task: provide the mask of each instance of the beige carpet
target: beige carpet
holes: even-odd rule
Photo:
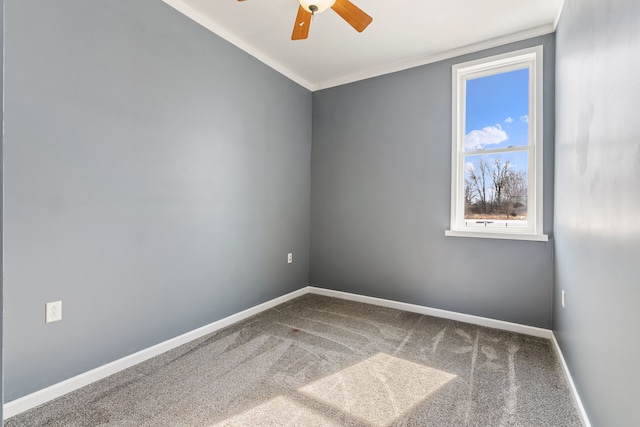
[[[5,421],[6,426],[233,426],[580,426],[579,418],[557,359],[548,340],[405,312],[314,295],[305,295],[254,317],[176,349],[46,404]]]

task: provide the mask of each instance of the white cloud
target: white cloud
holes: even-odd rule
[[[515,120],[513,118],[509,116],[509,118],[508,116],[506,120],[505,118],[505,122],[507,123],[511,123]]]
[[[522,115],[524,116],[520,116],[520,120],[523,122],[527,123],[529,122],[529,118],[528,115]]]
[[[466,162],[465,165],[465,173],[469,174],[475,170],[474,164],[471,162]]]
[[[486,127],[481,130],[474,130],[465,136],[465,148],[468,150],[477,150],[482,149],[487,145],[498,144],[508,139],[508,135],[498,123],[494,126],[490,126]]]

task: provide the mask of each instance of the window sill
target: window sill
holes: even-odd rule
[[[545,242],[549,240],[548,235],[542,234],[538,235],[524,234],[516,234],[480,232],[459,231],[449,230],[445,230],[445,236],[452,237],[460,237],[483,238],[493,239],[514,240],[537,241]]]

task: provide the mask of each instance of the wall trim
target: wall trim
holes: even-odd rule
[[[202,13],[192,7],[183,0],[161,0],[195,22],[227,41],[276,71],[281,74],[309,90],[313,92],[313,84],[283,64],[277,61],[272,59],[261,51],[233,34],[222,26]]]
[[[389,65],[361,72],[351,74],[320,82],[314,83],[308,88],[312,91],[316,91],[368,79],[446,60],[494,48],[521,41],[543,36],[555,32],[554,24],[549,24],[538,27],[483,41],[466,46],[439,53]]]
[[[556,31],[560,20],[564,10],[565,4],[565,0],[562,0],[562,1],[561,5],[553,22],[553,26],[554,32]]]
[[[373,297],[321,288],[311,286],[308,288],[310,293],[370,304],[390,308],[426,315],[458,321],[513,332],[549,339],[552,337],[552,331],[547,329],[530,326],[489,318],[450,311],[407,303]]]
[[[553,23],[548,24],[491,39],[443,52],[356,73],[345,75],[322,81],[310,81],[279,61],[273,59],[268,55],[249,43],[236,36],[215,21],[191,6],[184,0],[161,0],[165,3],[223,39],[229,42],[286,77],[312,92],[384,75],[480,51],[552,33],[555,31],[560,12]]]
[[[69,393],[94,382],[104,378],[199,338],[245,319],[290,300],[308,293],[307,286],[300,289],[242,311],[150,347],[73,377],[17,399],[3,405],[3,415],[5,420],[11,417]]]
[[[591,427],[589,420],[584,407],[582,403],[578,392],[571,375],[567,364],[565,360],[559,344],[556,339],[555,335],[552,331],[551,341],[554,349],[559,359],[563,372],[571,390],[574,402],[579,411],[583,425],[585,427]]]
[[[300,289],[247,309],[181,335],[66,380],[4,404],[3,409],[4,420],[14,416],[123,370],[187,343],[293,299],[309,293],[369,304],[478,325],[518,333],[549,339],[559,359],[583,423],[584,427],[591,427],[588,418],[553,331],[546,329],[478,316],[374,297],[311,286],[307,286]]]
[[[552,330],[503,321],[484,317],[471,315],[390,300],[316,287],[309,286],[308,289],[310,293],[354,301],[421,314],[493,328],[549,339],[559,359],[563,372],[568,383],[582,423],[584,427],[591,427],[584,407],[582,403],[559,345]]]

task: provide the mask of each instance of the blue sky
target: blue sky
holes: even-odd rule
[[[528,144],[528,80],[529,69],[523,69],[475,79],[467,80],[466,85],[466,106],[465,145],[467,150],[487,149]]]
[[[466,150],[488,149],[524,145],[528,145],[528,87],[529,71],[527,68],[466,81],[466,105],[465,146]],[[517,170],[527,170],[527,154],[523,152],[499,154],[503,161],[509,160],[513,168]],[[466,156],[465,176],[469,167],[477,167],[479,159],[486,156]],[[495,155],[486,155],[491,163]]]

